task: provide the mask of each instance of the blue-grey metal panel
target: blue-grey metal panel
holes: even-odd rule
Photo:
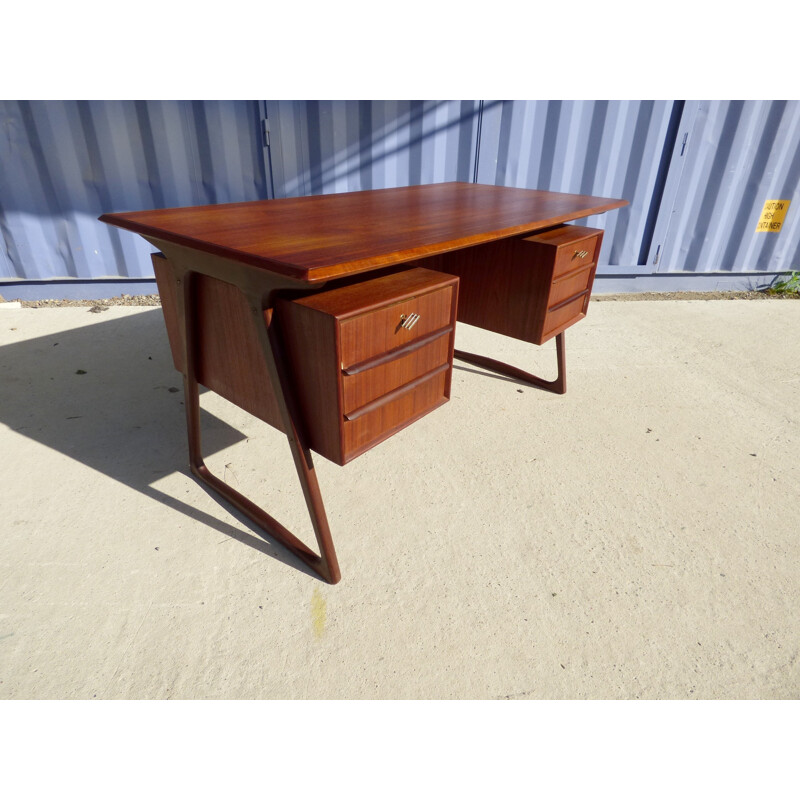
[[[450,181],[469,181],[473,180],[479,115],[482,104],[477,101],[266,101],[270,127],[274,189],[276,198],[385,188]]]
[[[611,264],[628,271],[636,272],[657,182],[661,155],[667,140],[674,101],[505,101],[498,104],[488,104],[482,120],[478,173],[478,182],[534,189],[624,198],[631,204],[617,211],[586,219],[582,224],[605,228],[600,266]]]
[[[627,198],[631,206],[584,222],[606,229],[599,276],[629,277],[722,272],[742,275],[783,271],[800,266],[800,101],[418,101],[32,102],[0,101],[0,280],[139,279],[151,277],[150,248],[140,237],[96,222],[101,212],[338,192],[457,180]],[[766,199],[793,200],[781,234],[754,233],[759,213]],[[267,113],[271,148],[264,150],[261,123]]]
[[[786,271],[800,267],[800,101],[712,101],[687,103],[687,113],[690,117],[681,138],[682,158],[677,151],[671,168],[677,176],[671,202],[663,207],[659,235],[654,238],[654,245],[662,245],[657,267],[660,272],[711,272]],[[765,202],[773,199],[792,200],[784,225],[780,233],[756,233],[756,227]]]
[[[268,197],[258,101],[0,101],[0,279],[46,280],[56,278],[153,277],[149,255],[153,248],[138,236],[97,222],[97,217],[103,212],[252,200]]]

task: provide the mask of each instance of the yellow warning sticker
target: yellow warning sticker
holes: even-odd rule
[[[757,225],[756,232],[769,232],[778,233],[781,229],[791,200],[767,200],[764,205],[761,216]]]

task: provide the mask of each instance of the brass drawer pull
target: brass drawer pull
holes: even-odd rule
[[[401,315],[401,322],[400,327],[407,330],[411,330],[420,318],[419,314],[413,313],[407,316],[405,314]]]
[[[575,251],[573,258],[584,258],[589,255],[588,251],[584,250],[579,250],[581,251]]]

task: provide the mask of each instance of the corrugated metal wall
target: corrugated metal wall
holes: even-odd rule
[[[624,198],[631,204],[616,212],[588,219],[583,224],[606,229],[600,263],[629,266],[638,264],[658,177],[661,156],[669,131],[675,103],[671,101],[573,101],[527,102],[513,101],[490,106],[483,117],[477,182],[544,190]]]
[[[140,237],[96,222],[101,212],[349,191],[456,180],[627,198],[630,206],[585,222],[606,229],[599,276],[677,278],[787,271],[800,265],[800,101],[343,101],[107,102],[0,102],[0,279],[150,278],[149,247]],[[793,200],[783,230],[778,234],[755,233],[757,219],[767,199]],[[266,114],[270,146],[264,147],[262,119]]]
[[[800,101],[717,101],[691,104],[683,124],[670,172],[670,184],[665,191],[665,201],[659,233],[654,237],[663,247],[654,266],[655,252],[648,262],[662,272],[686,271],[699,272],[784,271],[800,265]],[[770,199],[793,200],[781,233],[756,233],[756,227],[765,202]]]
[[[785,271],[798,263],[800,215],[795,211],[780,234],[755,234],[756,222],[766,199],[796,199],[800,169],[800,102],[750,102],[616,101],[266,102],[272,131],[273,176],[276,196],[293,196],[456,180],[626,198],[630,206],[584,223],[606,228],[600,272],[631,276],[683,272],[718,272]]]
[[[260,132],[260,111],[257,101],[184,102],[113,101],[0,101],[0,278],[43,280],[55,278],[151,277],[150,247],[143,239],[96,221],[102,212],[227,202],[267,198],[267,178]]]
[[[443,182],[473,180],[480,102],[474,101],[267,101],[267,114],[270,122],[273,177],[276,197],[289,197]]]

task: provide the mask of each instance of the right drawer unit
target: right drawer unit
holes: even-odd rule
[[[603,236],[603,230],[573,225],[564,225],[524,239],[530,250],[531,267],[537,272],[539,290],[533,300],[536,306],[535,343],[542,344],[584,317],[587,311]]]

